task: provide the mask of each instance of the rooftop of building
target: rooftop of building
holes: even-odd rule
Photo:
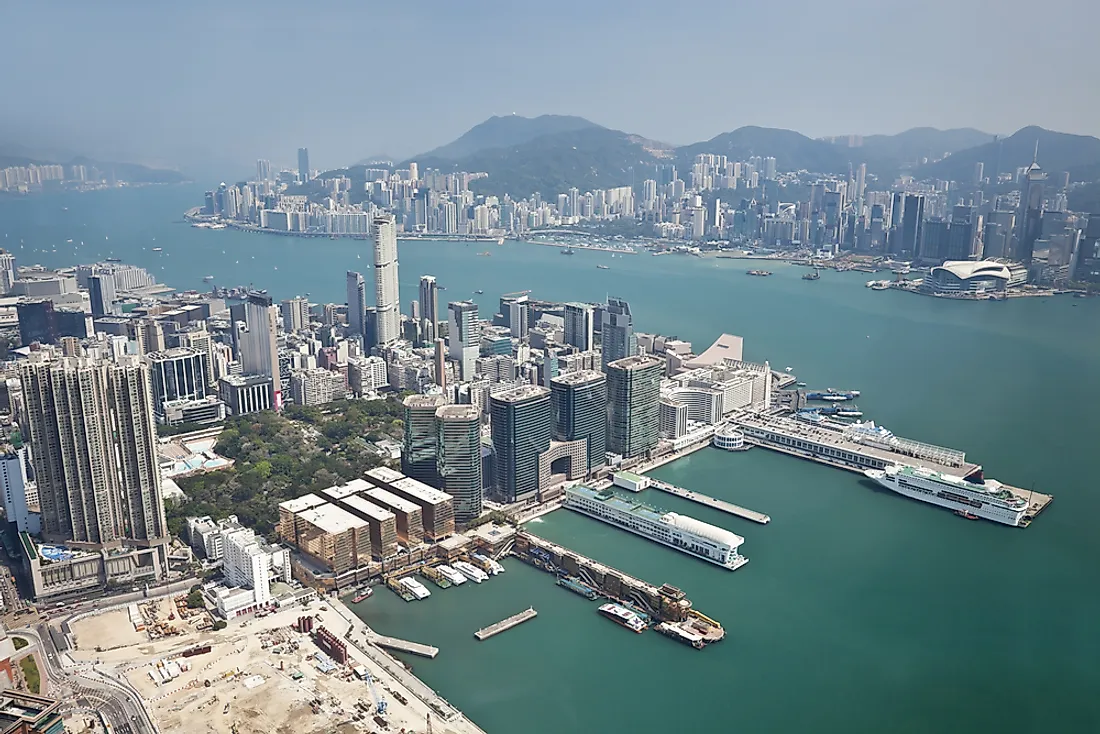
[[[262,375],[231,375],[222,376],[220,379],[231,386],[236,387],[242,387],[260,385],[271,381],[273,378]]]
[[[452,500],[452,497],[444,492],[429,486],[415,479],[407,477],[401,479],[390,483],[392,487],[402,490],[419,499],[427,503],[434,505],[441,504]]]
[[[178,358],[196,356],[203,353],[193,348],[185,347],[172,347],[164,350],[148,353],[145,355],[147,359],[153,362],[167,361]]]
[[[608,363],[608,367],[623,370],[634,370],[647,368],[655,366],[663,368],[665,362],[657,357],[646,355],[634,355]]]
[[[405,514],[412,514],[417,512],[421,509],[417,504],[405,499],[382,487],[373,487],[362,493],[371,499],[381,503],[386,507],[396,510]]]
[[[690,359],[688,366],[693,367],[708,366],[721,364],[726,360],[739,361],[743,360],[743,338],[739,336],[723,333],[714,343],[701,354]]]
[[[297,514],[299,518],[313,525],[324,532],[331,534],[338,534],[348,530],[367,527],[368,523],[350,512],[332,504],[325,503]],[[371,504],[377,509],[381,509]]]
[[[0,693],[0,730],[6,731],[14,725],[24,721],[30,728],[37,728],[43,717],[55,715],[60,707],[60,702],[52,698],[15,690],[5,690]]]
[[[491,400],[512,403],[521,402],[532,399],[548,396],[550,392],[548,388],[537,385],[524,385],[513,388],[491,395]]]
[[[352,495],[346,497],[341,500],[346,507],[361,513],[378,522],[383,522],[394,519],[396,516],[392,511],[370,501],[361,495]]]
[[[444,421],[452,420],[457,421],[475,421],[480,420],[481,409],[474,405],[460,404],[453,405],[445,405],[437,409],[436,414],[437,419]]]
[[[334,500],[342,499],[364,491],[371,488],[373,485],[365,480],[361,479],[354,479],[342,485],[337,485],[321,490],[321,493],[327,497]]]
[[[602,372],[594,370],[578,370],[576,371],[560,374],[552,378],[551,383],[568,386],[585,385],[603,381],[607,378]]]
[[[432,408],[437,408],[446,405],[446,399],[443,395],[433,394],[428,395],[422,394],[408,395],[403,402],[405,407],[416,409],[421,408],[425,409]]]
[[[374,479],[377,479],[385,483],[396,481],[404,478],[404,475],[398,471],[384,466],[379,466],[366,471],[365,475]]]
[[[310,493],[294,499],[285,501],[278,505],[279,509],[294,513],[298,513],[318,506],[326,503],[326,501],[315,494]]]

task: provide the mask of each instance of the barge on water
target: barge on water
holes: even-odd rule
[[[559,577],[556,584],[592,601],[598,599],[598,593],[592,588],[575,577]]]

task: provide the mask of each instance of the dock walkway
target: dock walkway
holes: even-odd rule
[[[650,485],[654,488],[708,507],[761,524],[766,524],[770,522],[770,516],[722,500],[679,487],[670,483],[650,477]]]
[[[438,655],[439,651],[436,647],[420,643],[404,640],[397,638],[386,636],[371,632],[368,636],[368,640],[379,647],[413,654],[432,659]]]
[[[480,642],[501,633],[531,619],[537,616],[537,611],[530,607],[528,609],[511,616],[506,619],[479,630],[474,635]]]

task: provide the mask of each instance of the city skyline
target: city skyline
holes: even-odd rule
[[[0,85],[6,99],[37,99],[40,104],[0,119],[0,141],[13,146],[63,148],[101,158],[185,166],[207,171],[237,165],[250,167],[271,150],[288,149],[288,167],[295,147],[309,145],[309,160],[316,168],[338,167],[372,155],[413,156],[444,143],[491,115],[577,114],[604,125],[674,144],[702,140],[747,124],[796,129],[810,136],[895,133],[921,124],[942,128],[973,127],[1001,135],[1029,124],[1096,135],[1096,104],[1090,95],[1069,92],[1094,85],[1087,34],[1097,10],[1059,0],[1045,7],[1042,19],[1056,17],[1060,7],[1076,18],[1060,35],[1036,33],[1031,4],[1016,0],[989,14],[981,6],[938,1],[918,8],[871,8],[853,1],[830,5],[798,3],[780,25],[765,7],[716,4],[696,9],[712,28],[738,28],[738,53],[729,60],[725,43],[694,43],[692,73],[684,76],[673,63],[625,73],[611,86],[580,72],[551,90],[532,82],[528,69],[547,63],[561,50],[549,24],[528,23],[523,37],[495,33],[491,44],[465,46],[462,59],[469,68],[495,68],[498,77],[492,102],[445,84],[411,106],[400,88],[390,92],[393,115],[364,115],[373,103],[347,96],[342,75],[308,75],[291,61],[281,64],[280,85],[308,87],[314,97],[344,97],[353,125],[333,125],[325,106],[295,105],[275,118],[256,114],[251,100],[229,94],[209,80],[223,77],[226,58],[270,58],[282,42],[292,39],[302,56],[323,52],[335,66],[355,52],[354,44],[331,43],[344,35],[359,37],[365,27],[386,29],[370,36],[375,57],[401,60],[414,73],[438,68],[447,40],[492,29],[500,7],[479,10],[344,7],[320,18],[304,17],[267,5],[257,24],[253,9],[207,5],[193,9],[147,8],[136,14],[121,6],[91,10],[65,2],[62,16],[36,5],[8,9],[11,26],[22,30],[10,41],[14,57],[38,58],[40,48],[81,48],[79,64],[63,52],[38,65],[35,76],[8,75]],[[569,26],[578,39],[577,69],[622,64],[640,44],[674,51],[660,5],[638,3],[586,9],[586,22]],[[815,57],[838,74],[856,74],[864,87],[898,91],[891,105],[873,103],[874,95],[853,95],[839,104],[836,84],[800,85],[797,95],[788,90],[807,73],[805,57]],[[767,73],[740,78],[737,95],[719,91],[727,64],[764,56]],[[1026,38],[1031,62],[1014,76],[997,73],[1006,38]],[[671,83],[699,101],[688,116],[677,106],[653,106],[651,92]],[[953,49],[950,55],[928,54],[917,63],[889,63],[897,48],[923,48],[930,42]],[[772,52],[774,35],[782,30],[795,34],[804,53],[787,55]],[[89,82],[108,73],[119,82],[107,90]],[[970,71],[970,84],[944,84],[962,69]],[[82,109],[79,128],[68,124],[73,108]],[[564,18],[577,17],[578,7],[558,8]],[[422,51],[407,53],[408,38],[416,38]],[[527,63],[499,65],[509,54]],[[519,23],[528,11],[509,7]],[[980,103],[969,90],[982,87]]]

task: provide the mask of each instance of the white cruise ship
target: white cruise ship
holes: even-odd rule
[[[1012,493],[995,480],[984,480],[978,472],[976,480],[939,473],[931,470],[904,465],[891,465],[882,470],[865,470],[865,475],[879,484],[905,496],[951,509],[965,515],[969,515],[1017,527],[1029,508],[1027,501]]]
[[[422,584],[416,580],[410,577],[406,577],[401,579],[399,583],[406,587],[413,595],[418,600],[423,600],[431,595],[429,590]]]
[[[566,489],[564,506],[657,542],[731,570],[736,570],[749,561],[737,551],[745,539],[729,531],[677,513],[661,513],[654,509],[621,496],[610,490],[596,490],[583,485]]]
[[[466,582],[467,578],[453,568],[447,565],[440,565],[435,568],[442,576],[454,585],[460,585]]]
[[[463,561],[455,561],[453,567],[467,578],[479,584],[488,579],[488,575],[483,571],[470,563]]]

